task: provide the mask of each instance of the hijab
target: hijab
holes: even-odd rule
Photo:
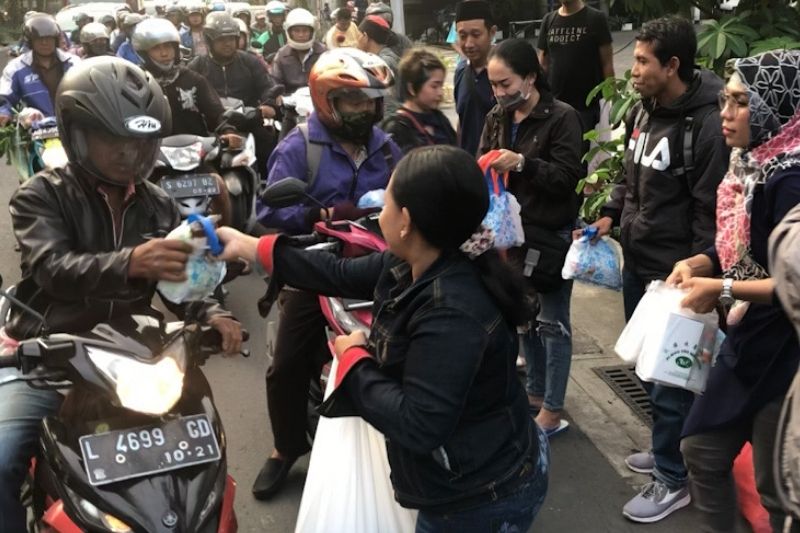
[[[750,243],[751,211],[754,191],[765,184],[780,170],[800,165],[800,51],[769,51],[752,57],[731,60],[728,65],[731,74],[737,74],[748,92],[750,117],[750,145],[745,149],[732,150],[729,169],[717,192],[717,221],[716,248],[725,277],[741,280],[750,279],[763,279],[769,277],[768,271],[753,258]]]

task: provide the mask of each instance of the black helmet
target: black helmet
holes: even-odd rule
[[[232,36],[238,39],[240,30],[237,22],[230,14],[223,12],[212,12],[207,15],[203,31],[205,39],[210,48],[212,42],[223,37]]]
[[[58,42],[61,31],[56,21],[52,16],[45,14],[40,14],[30,17],[24,24],[23,33],[25,42],[29,48],[33,48],[33,39],[48,37],[53,37]]]
[[[99,133],[107,139],[129,141],[124,157],[124,164],[129,166],[137,184],[147,178],[151,172],[156,160],[161,138],[171,131],[171,113],[169,104],[159,85],[153,77],[127,60],[108,56],[87,59],[68,70],[64,75],[58,88],[55,100],[57,124],[65,150],[71,162],[102,181],[116,185],[123,184],[105,175],[95,166],[89,153],[88,131]]]

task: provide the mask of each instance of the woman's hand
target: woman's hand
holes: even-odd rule
[[[515,170],[524,156],[521,154],[505,149],[500,149],[500,155],[490,164],[490,167],[502,173]]]
[[[367,339],[365,335],[362,331],[358,330],[348,335],[343,335],[337,336],[334,342],[334,351],[337,359],[340,359],[341,357],[348,348],[355,346],[365,346],[367,343]]]
[[[223,261],[233,261],[241,259],[251,263],[256,261],[258,243],[259,239],[242,233],[230,227],[220,227],[215,231],[219,239],[224,246],[224,249],[221,255],[217,256],[217,259]]]
[[[693,278],[693,270],[687,260],[681,260],[674,264],[672,273],[666,278],[666,284],[672,286],[678,286],[685,282],[686,282]]]
[[[716,308],[722,289],[722,280],[710,278],[692,277],[678,284],[679,288],[690,291],[682,300],[681,306],[692,310],[697,313],[706,313],[710,312]]]

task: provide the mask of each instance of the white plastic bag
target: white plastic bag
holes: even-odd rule
[[[700,394],[704,391],[709,372],[723,337],[718,330],[718,317],[716,311],[700,314],[681,307],[680,303],[686,295],[686,291],[668,286],[664,282],[656,281],[649,285],[646,296],[639,304],[629,324],[636,318],[640,329],[644,332],[636,365],[636,373],[642,380],[685,389]],[[622,350],[629,357],[639,338],[632,335],[626,340],[630,344]],[[643,313],[637,318],[635,314]]]
[[[502,178],[493,170],[487,170],[486,175],[490,192],[490,205],[483,222],[484,226],[492,230],[494,237],[494,248],[505,249],[523,245],[525,240],[521,217],[521,207],[515,196],[506,190]]]
[[[568,251],[562,271],[562,278],[571,279],[615,290],[622,290],[622,279],[619,255],[614,247],[604,238],[593,244],[589,241],[598,233],[596,228],[589,226],[584,230],[584,234],[579,239],[573,240]]]
[[[182,240],[191,244],[194,250],[187,263],[186,268],[187,280],[180,282],[158,281],[157,289],[162,296],[171,302],[178,303],[203,299],[211,295],[226,275],[226,266],[224,262],[215,260],[208,252],[211,247],[218,253],[222,250],[217,249],[220,245],[214,232],[213,225],[209,219],[195,215],[190,215],[190,217],[169,233],[166,238]],[[205,231],[206,237],[193,237],[193,227],[198,230],[198,225]]]
[[[332,418],[320,417],[311,454],[309,466],[295,529],[295,533],[323,533],[336,532],[359,533],[393,533],[414,532],[418,512],[401,507],[394,499],[394,493],[389,476],[389,467],[384,436],[360,417],[342,417]],[[329,379],[324,397],[329,396],[333,389],[334,379]],[[337,362],[334,358],[329,375],[336,376]]]
[[[660,294],[656,291],[647,290],[635,309],[633,314],[622,331],[613,349],[623,361],[630,363],[635,363],[638,359],[641,352],[645,336],[648,330],[648,326],[651,322],[650,317],[651,312],[656,309],[658,304],[654,301],[659,299]]]

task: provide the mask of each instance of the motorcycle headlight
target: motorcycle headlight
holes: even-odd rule
[[[179,338],[165,348],[161,358],[154,362],[143,362],[130,357],[87,346],[87,356],[94,366],[108,379],[114,384],[117,397],[123,407],[145,414],[160,415],[169,411],[181,397],[186,366],[186,355],[183,340]]]
[[[115,533],[131,533],[132,529],[129,525],[112,515],[104,512],[97,508],[94,504],[83,498],[67,487],[65,487],[67,493],[72,501],[77,507],[83,517],[98,525],[102,525],[106,530]]]
[[[344,307],[339,299],[333,298],[328,298],[328,302],[334,317],[337,322],[348,335],[356,331],[362,331],[369,338],[369,328],[352,316]]]

